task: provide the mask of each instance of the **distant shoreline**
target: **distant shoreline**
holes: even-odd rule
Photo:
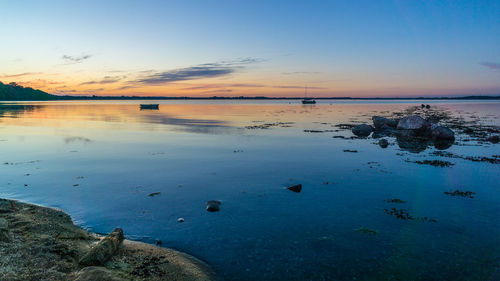
[[[81,100],[301,100],[301,97],[267,97],[263,96],[253,97],[246,97],[242,96],[236,97],[219,97],[215,96],[211,97],[184,97],[148,96],[144,97],[136,96],[52,96],[51,98],[45,99],[0,99],[0,102],[5,101],[48,101]],[[392,97],[390,98],[380,97],[369,98],[361,97],[311,97],[316,100],[500,100],[500,96],[465,96],[461,97]]]

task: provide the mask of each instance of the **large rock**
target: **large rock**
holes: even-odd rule
[[[86,267],[79,271],[74,281],[123,281],[124,279],[118,277],[116,274],[109,270],[103,267],[91,266],[90,267]]]
[[[431,133],[431,135],[434,140],[443,141],[454,141],[455,137],[454,136],[454,132],[450,129],[446,127],[440,126],[435,126],[437,127],[431,126],[433,127]]]
[[[356,136],[365,137],[369,136],[373,130],[372,126],[366,124],[362,124],[352,128],[352,133],[356,135]]]
[[[89,252],[82,257],[79,262],[81,265],[88,266],[103,265],[114,255],[124,238],[123,234],[123,230],[121,228],[117,228],[103,239],[90,249]]]
[[[410,130],[421,130],[425,129],[426,124],[426,120],[421,117],[417,115],[412,115],[400,119],[397,125],[397,129]]]
[[[396,127],[398,123],[396,120],[390,119],[384,117],[378,116],[373,116],[372,118],[374,126],[377,129],[396,128]]]

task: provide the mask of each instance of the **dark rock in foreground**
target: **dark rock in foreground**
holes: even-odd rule
[[[221,202],[217,200],[211,200],[206,203],[206,210],[210,212],[215,212],[220,210],[220,208]]]
[[[372,126],[364,124],[360,124],[362,125],[358,125],[352,128],[352,133],[356,135],[357,136],[364,137],[368,137],[371,133],[373,130]]]
[[[302,184],[296,184],[298,185],[294,185],[287,188],[287,189],[297,193],[301,192],[302,186]]]

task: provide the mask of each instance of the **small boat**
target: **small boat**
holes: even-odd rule
[[[142,110],[146,109],[151,110],[159,110],[159,104],[140,104],[140,109]]]
[[[302,104],[316,104],[316,101],[314,99],[310,98],[305,98],[302,100]]]
[[[316,101],[312,98],[308,98],[307,95],[307,87],[305,87],[305,96],[303,100],[302,99],[302,104],[316,104]]]

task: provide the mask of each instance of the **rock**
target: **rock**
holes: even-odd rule
[[[221,202],[217,200],[211,200],[206,203],[206,210],[210,212],[215,212],[220,210],[220,208]]]
[[[296,184],[298,185],[294,185],[287,188],[289,190],[297,193],[301,192],[302,186],[302,184]]]
[[[77,273],[76,279],[73,281],[120,281],[124,280],[124,279],[117,277],[116,274],[109,270],[103,267],[91,266],[90,267],[86,267],[81,270]]]
[[[389,144],[387,140],[385,139],[380,139],[379,142],[379,146],[382,148],[387,148]]]
[[[375,128],[378,129],[394,128],[396,127],[398,123],[396,120],[390,119],[384,117],[378,116],[374,116],[372,117],[373,123]]]
[[[446,127],[440,126],[431,126],[431,135],[434,140],[445,141],[443,140],[450,141],[454,141],[455,137],[454,136],[454,132],[450,129]]]
[[[399,138],[407,139],[414,138],[418,135],[417,134],[414,130],[399,130],[396,132],[396,136]]]
[[[372,126],[364,124],[362,124],[352,128],[352,133],[356,135],[356,136],[365,137],[369,136],[373,130]]]
[[[79,262],[82,265],[86,266],[103,265],[114,255],[124,238],[123,234],[123,230],[120,228],[116,228],[116,229],[90,249],[89,252],[82,257]]]
[[[487,142],[488,141],[492,143],[496,143],[495,144],[500,142],[500,137],[497,135],[492,135],[494,136],[490,136],[487,138]]]
[[[417,115],[412,115],[400,119],[397,125],[397,129],[410,130],[421,130],[425,128],[426,122],[423,118]]]
[[[430,109],[430,105],[427,104],[425,107],[427,108],[425,109]]]
[[[8,226],[8,222],[6,219],[2,218],[0,218],[0,242],[9,242],[10,240],[9,230]]]
[[[421,104],[421,108],[425,108],[425,105],[423,104]]]

